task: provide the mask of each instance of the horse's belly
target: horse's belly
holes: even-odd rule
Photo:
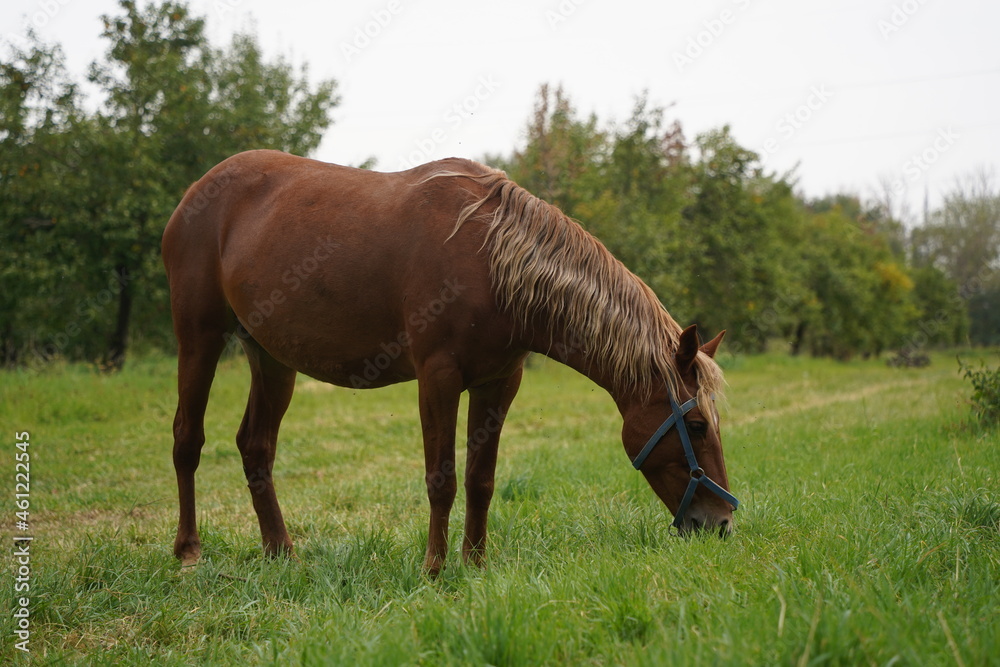
[[[413,340],[403,324],[397,326],[387,325],[386,320],[393,320],[386,312],[368,313],[338,312],[333,309],[304,318],[292,316],[297,309],[276,307],[272,315],[263,321],[254,318],[254,311],[238,316],[246,333],[278,361],[316,379],[336,385],[357,388],[374,388],[414,379],[415,375],[411,352]]]
[[[401,382],[413,380],[415,376],[413,367],[408,358],[395,358],[389,352],[378,352],[364,358],[343,362],[322,362],[302,364],[301,372],[318,380],[339,386],[361,389],[382,387]]]

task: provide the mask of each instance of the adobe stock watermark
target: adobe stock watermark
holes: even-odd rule
[[[228,14],[233,13],[245,0],[214,0],[213,7],[218,18],[222,19],[226,18]]]
[[[467,442],[467,451],[472,452],[479,449],[495,435],[500,432],[505,421],[506,413],[490,408],[482,425],[476,428],[469,436]],[[428,488],[432,487],[439,489],[457,473],[455,461],[445,461],[438,469],[425,474],[425,482]]]
[[[74,0],[38,0],[34,5],[34,10],[24,11],[28,19],[28,30],[45,28],[61,11]],[[22,34],[7,32],[4,36],[8,42],[20,48],[30,47],[30,41]]]
[[[86,326],[94,320],[102,308],[110,304],[133,279],[127,270],[120,273],[112,271],[107,283],[107,287],[95,295],[78,301],[76,305],[76,317],[70,320],[62,330],[51,335],[46,342],[33,348],[32,353],[35,363],[31,366],[36,370],[41,370],[49,360],[57,357],[67,349],[73,340],[81,334]]]
[[[352,374],[350,378],[351,386],[357,389],[371,387],[392,364],[396,360],[400,358],[413,343],[413,333],[422,334],[443,314],[450,304],[454,303],[466,290],[468,286],[460,284],[457,279],[449,279],[444,282],[438,297],[422,307],[410,313],[407,319],[408,328],[399,332],[394,340],[379,344],[381,351],[372,358],[365,359],[360,375]]]
[[[927,0],[905,0],[900,3],[894,3],[887,18],[881,18],[877,21],[876,25],[884,40],[888,40],[892,35],[903,29],[927,2]]]
[[[949,126],[938,130],[935,137],[930,144],[920,151],[911,155],[901,166],[902,176],[893,180],[890,185],[891,191],[896,194],[904,192],[909,184],[918,182],[927,171],[946,153],[950,150],[961,137],[958,133]]]
[[[800,297],[788,291],[784,291],[775,295],[774,299],[767,305],[755,312],[751,319],[743,323],[739,330],[739,336],[732,341],[727,340],[720,353],[719,362],[732,363],[737,355],[759,351],[760,345],[779,331],[782,321],[786,320],[801,304]]]
[[[224,191],[234,180],[235,171],[232,167],[228,167],[212,178],[205,186],[200,188],[192,199],[184,202],[181,213],[185,221],[189,222],[192,217],[208,208],[212,201],[220,196]]]
[[[457,129],[477,112],[485,101],[492,97],[501,84],[493,75],[482,75],[478,80],[471,94],[465,96],[453,104],[444,112],[440,124],[423,137],[414,141],[414,149],[405,155],[399,155],[398,170],[406,170],[424,163],[431,159],[439,146],[448,140],[453,133]]]
[[[553,340],[551,344],[550,348],[546,354],[560,362],[566,364],[570,362],[572,357],[579,354],[586,357],[588,346],[586,340],[574,329],[568,327],[564,330],[562,340],[558,341]]]
[[[13,551],[14,573],[13,588],[15,606],[12,614],[14,629],[14,648],[26,654],[30,653],[31,625],[31,589],[32,585],[31,546],[33,538],[30,534],[30,515],[31,501],[30,488],[31,438],[28,430],[13,433],[14,455],[14,491],[15,507],[14,526],[17,532],[13,537]]]
[[[587,1],[585,0],[560,0],[557,5],[551,7],[545,11],[545,18],[551,30],[556,30],[576,13],[577,9]]]
[[[682,73],[712,47],[723,34],[738,20],[740,13],[748,9],[751,4],[751,0],[731,0],[736,9],[724,8],[715,16],[702,21],[701,29],[693,34],[689,35],[683,48],[672,52],[673,61],[678,73]]]
[[[768,158],[779,151],[781,147],[794,137],[796,133],[811,121],[816,113],[822,109],[833,96],[832,92],[828,90],[824,83],[811,88],[804,102],[786,113],[776,122],[775,129],[776,133],[765,139],[759,152],[761,162],[766,163]]]
[[[176,409],[177,403],[164,396],[143,411],[145,415],[141,421],[130,426],[127,431],[123,432],[118,440],[120,445],[140,445],[161,434],[165,422],[171,422]]]
[[[265,492],[269,486],[273,485],[274,479],[272,474],[266,469],[262,467],[255,471],[251,471],[244,468],[244,473],[247,480],[247,485],[252,494],[258,495]]]
[[[401,13],[403,6],[401,0],[389,0],[384,7],[371,11],[369,19],[362,24],[355,27],[350,41],[340,41],[340,50],[347,63],[350,63],[383,34],[397,16]]]
[[[971,299],[983,290],[996,270],[985,264],[974,276],[947,298],[948,305],[938,309],[934,314],[929,314],[914,325],[914,329],[897,349],[897,356],[903,359],[911,359],[936,340],[939,334],[951,324],[952,313],[956,310],[964,310]]]
[[[319,239],[311,252],[289,267],[281,275],[281,281],[285,288],[276,288],[263,298],[253,300],[254,309],[250,311],[237,327],[235,334],[225,334],[226,342],[232,346],[239,338],[249,338],[254,330],[264,324],[275,312],[278,306],[286,302],[288,298],[287,292],[295,292],[318,271],[320,266],[331,257],[339,245],[329,234],[325,239]]]

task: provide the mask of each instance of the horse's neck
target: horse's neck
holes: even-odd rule
[[[547,321],[544,326],[536,327],[533,339],[529,346],[531,350],[545,355],[572,368],[587,377],[607,391],[618,401],[618,393],[614,375],[596,352],[587,348],[588,344],[573,335],[563,327]]]

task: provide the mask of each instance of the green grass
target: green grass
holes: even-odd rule
[[[224,361],[214,387],[197,487],[204,560],[184,575],[170,553],[177,511],[169,432],[175,399],[173,359],[145,358],[110,378],[73,365],[37,375],[0,374],[0,411],[5,443],[4,572],[14,571],[9,545],[13,513],[14,431],[31,433],[31,651],[35,663],[302,664],[952,665],[1000,665],[1000,436],[972,427],[966,386],[952,356],[941,355],[925,370],[890,369],[878,362],[839,363],[773,356],[730,359],[728,405],[723,408],[724,440],[733,492],[743,502],[732,539],[670,537],[670,515],[628,463],[619,441],[620,419],[608,395],[567,368],[543,360],[529,368],[505,430],[490,525],[489,569],[461,567],[459,551],[464,499],[455,504],[449,566],[436,582],[421,574],[427,517],[414,383],[364,393],[328,387],[302,377],[280,437],[275,480],[299,559],[265,560],[234,442],[249,382],[240,358]],[[8,612],[0,620],[3,662],[13,654],[13,619]]]

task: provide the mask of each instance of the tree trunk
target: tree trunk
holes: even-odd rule
[[[18,353],[17,346],[13,339],[12,327],[9,323],[0,335],[0,366],[13,368],[16,367],[18,360]]]
[[[108,372],[120,371],[124,364],[128,342],[128,332],[132,306],[132,295],[131,275],[124,264],[118,264],[115,269],[116,276],[120,287],[118,305],[117,321],[111,336],[104,366],[104,370]]]
[[[807,326],[805,321],[801,321],[796,328],[791,346],[791,354],[795,356],[799,355],[801,351],[805,336],[805,332]]]

